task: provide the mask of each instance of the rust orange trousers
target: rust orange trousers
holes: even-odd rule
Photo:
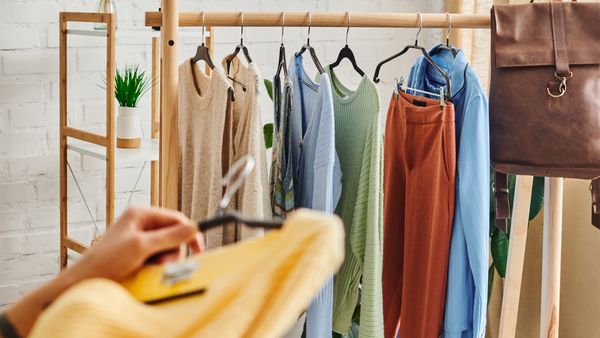
[[[384,145],[384,236],[383,285],[385,338],[395,338],[399,332],[399,338],[438,338],[442,332],[450,239],[454,208],[456,152],[454,117],[454,108],[452,104],[441,106],[439,101],[400,92],[392,97],[387,117]]]

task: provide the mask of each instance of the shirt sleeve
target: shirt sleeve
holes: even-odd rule
[[[450,253],[447,298],[445,316],[445,337],[462,337],[462,331],[472,328],[472,337],[482,337],[485,333],[488,278],[489,214],[490,205],[489,176],[489,147],[488,106],[486,97],[481,93],[470,99],[465,108],[458,153],[457,190],[457,198]]]
[[[361,337],[383,337],[383,306],[382,283],[383,237],[383,137],[379,120],[375,121],[373,131],[369,134],[368,145],[370,145],[370,156],[363,158],[363,168],[361,168],[360,183],[368,182],[367,189],[361,189],[361,192],[366,194],[361,203],[357,203],[355,210],[355,220],[363,225],[354,229],[362,229],[365,233],[364,242],[361,246],[357,245],[357,250],[363,262],[360,325]]]

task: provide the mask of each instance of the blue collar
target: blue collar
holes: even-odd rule
[[[452,82],[452,96],[456,95],[461,90],[464,85],[465,69],[468,64],[465,56],[462,50],[458,49],[456,57],[453,56],[451,51],[440,48],[441,44],[433,47],[428,53],[432,58],[440,67],[446,71]],[[415,72],[422,75],[416,77],[423,79],[424,83],[421,87],[431,91],[436,91],[441,87],[446,85],[445,78],[421,55],[415,65]]]

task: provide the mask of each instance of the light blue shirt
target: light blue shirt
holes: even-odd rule
[[[480,338],[485,336],[488,277],[488,266],[490,203],[490,173],[488,100],[473,69],[469,66],[461,50],[454,58],[451,52],[436,46],[429,53],[437,64],[447,71],[450,78],[452,90],[452,101],[455,107],[455,121],[457,152],[457,161],[455,211],[451,239],[443,338]],[[407,86],[414,88],[437,92],[441,86],[445,86],[445,81],[442,75],[421,56],[412,67]]]
[[[330,213],[334,212],[341,195],[341,175],[340,164],[335,149],[335,122],[330,77],[326,74],[322,74],[318,84],[311,80],[304,70],[302,56],[293,56],[289,64],[289,75],[293,88],[292,108],[290,113],[292,138],[292,158],[294,171],[295,205],[299,207],[303,207]],[[333,278],[330,278],[308,308],[306,318],[306,338],[312,338],[332,337]]]

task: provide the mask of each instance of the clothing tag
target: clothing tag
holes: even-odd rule
[[[426,102],[418,100],[413,100],[413,102],[412,102],[415,106],[424,107],[427,105]]]
[[[197,262],[193,260],[189,260],[181,262],[170,263],[165,266],[163,278],[163,284],[172,285],[180,281],[185,280],[190,278],[196,270],[198,266]]]

